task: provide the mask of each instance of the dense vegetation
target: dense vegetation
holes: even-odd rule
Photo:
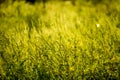
[[[54,1],[48,1],[45,3],[45,7],[43,7],[43,3],[37,2],[34,4],[26,3],[25,0],[22,1],[16,0],[12,3],[5,0],[7,2],[1,2],[0,7],[0,80],[114,80],[120,80],[120,9],[119,0],[113,1],[115,0],[76,0],[74,5],[71,1],[62,1],[58,0]],[[13,0],[8,0],[11,1]]]

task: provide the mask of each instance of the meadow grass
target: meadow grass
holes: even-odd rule
[[[21,1],[22,2],[16,2],[8,6],[2,7],[0,10],[0,79],[3,80],[91,80],[95,79],[100,80],[114,79],[119,80],[120,78],[120,26],[119,22],[120,14],[119,6],[116,2],[112,5],[109,5],[109,8],[103,4],[97,5],[96,7],[90,4],[83,4],[77,3],[75,7],[68,2],[48,2],[44,10],[41,3],[37,3],[33,5],[28,4]]]

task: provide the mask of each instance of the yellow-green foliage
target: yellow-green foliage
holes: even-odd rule
[[[78,3],[74,6],[69,1],[63,2],[47,2],[45,8],[42,7],[42,3],[37,3],[33,5],[20,1],[22,2],[15,2],[7,6],[2,6],[0,9],[0,79],[3,80],[32,80],[30,79],[37,80],[90,80],[94,79],[100,80],[115,79],[119,80],[120,78],[120,25],[119,21],[120,15],[119,4],[115,3],[112,5],[99,4],[95,6],[87,3],[85,5]]]

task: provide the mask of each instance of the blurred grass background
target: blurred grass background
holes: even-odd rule
[[[120,5],[119,7],[120,0],[62,0],[35,0],[35,2],[31,2],[30,0],[0,0],[0,80],[7,80],[36,80],[120,80]]]

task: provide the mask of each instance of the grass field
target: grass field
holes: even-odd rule
[[[6,5],[2,5],[0,9],[0,80],[119,80],[120,78],[120,7],[119,3],[113,3],[106,6],[106,4],[101,4],[93,5],[90,3],[76,3],[75,7],[69,1],[63,2],[50,2],[46,3],[46,7],[44,8],[42,7],[42,3],[37,3],[34,5],[20,1],[22,2],[15,2],[12,4]]]

